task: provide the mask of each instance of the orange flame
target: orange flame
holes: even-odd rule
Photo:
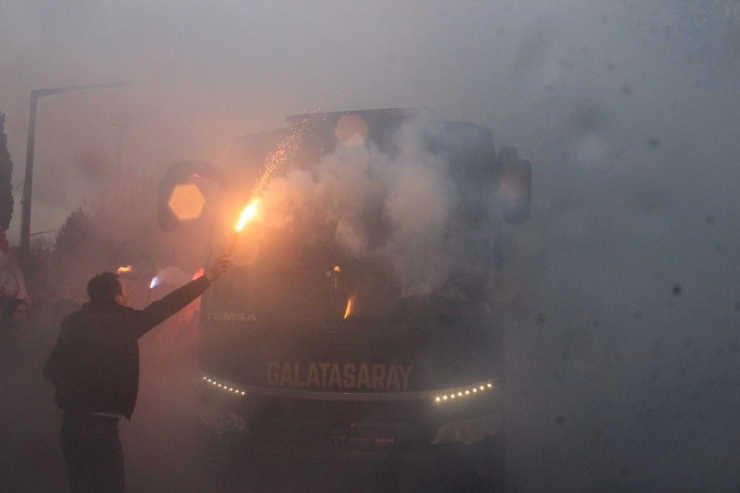
[[[345,313],[343,318],[346,319],[351,315],[353,305],[354,297],[355,296],[353,296],[348,299],[347,306],[346,305]]]
[[[236,231],[241,231],[248,222],[253,219],[256,214],[259,202],[259,198],[255,198],[245,207],[235,228]]]
[[[248,222],[255,217],[259,202],[259,198],[254,198],[244,209],[241,214],[240,218],[236,225],[235,230],[227,247],[225,254],[230,256],[232,254],[237,242],[239,234]]]
[[[132,266],[130,265],[126,266],[122,266],[117,268],[117,273],[120,274],[124,272],[131,272],[132,270]]]

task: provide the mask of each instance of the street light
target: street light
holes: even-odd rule
[[[110,88],[120,88],[128,85],[128,81],[113,81],[107,83],[87,85],[63,87],[40,89],[32,89],[31,94],[29,124],[26,159],[25,178],[22,199],[22,215],[20,241],[20,259],[24,268],[29,257],[30,249],[30,229],[34,151],[37,101],[39,98],[61,93]]]

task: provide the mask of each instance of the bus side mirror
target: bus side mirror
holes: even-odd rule
[[[531,165],[528,161],[520,159],[516,147],[510,146],[502,146],[499,151],[499,165],[502,169],[499,190],[499,200],[504,218],[508,223],[519,224],[524,222],[529,218],[531,203]]]
[[[199,179],[207,179],[221,183],[225,177],[222,169],[206,162],[186,161],[172,164],[163,178],[159,182],[157,190],[157,221],[161,230],[167,232],[174,230],[182,220],[193,219],[198,217],[205,202],[205,198],[193,182]]]

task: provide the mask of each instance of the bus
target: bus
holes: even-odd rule
[[[483,125],[437,119],[432,112],[413,109],[383,109],[306,114],[288,117],[284,128],[249,135],[237,141],[228,167],[195,162],[175,163],[159,185],[158,217],[161,228],[169,231],[184,221],[200,221],[210,243],[209,260],[233,246],[231,270],[203,296],[200,309],[199,342],[198,421],[212,461],[236,457],[234,450],[256,450],[259,456],[306,457],[380,465],[452,491],[503,491],[505,472],[505,388],[503,308],[492,299],[502,268],[502,224],[525,222],[530,212],[531,166],[511,145],[495,149],[492,131]],[[196,220],[179,213],[174,199],[185,186],[194,189],[202,211]],[[258,212],[240,233],[234,226],[244,205],[259,198]]]

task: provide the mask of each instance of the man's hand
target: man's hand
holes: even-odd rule
[[[228,271],[231,265],[231,261],[229,255],[221,255],[215,259],[211,266],[209,271],[206,275],[210,282],[212,283],[216,281],[224,274]]]

